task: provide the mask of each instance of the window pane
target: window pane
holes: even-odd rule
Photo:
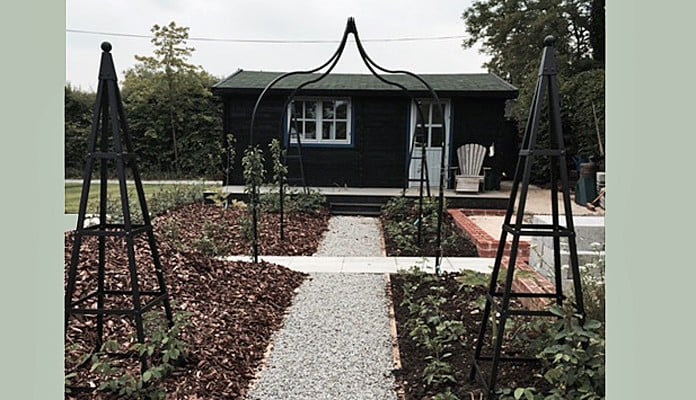
[[[334,102],[332,101],[324,101],[322,102],[323,106],[323,119],[333,120],[334,116]]]
[[[431,123],[434,124],[442,124],[443,120],[442,109],[440,105],[433,105],[435,104],[431,105],[432,109],[432,119]]]
[[[305,118],[310,119],[315,119],[316,117],[316,102],[312,101],[306,101],[305,104]]]
[[[303,112],[303,102],[301,101],[293,101],[291,111],[296,118],[302,118]]]
[[[348,102],[344,100],[340,100],[335,102],[336,104],[336,118],[339,119],[347,119],[347,106]]]
[[[310,140],[315,140],[316,138],[316,125],[314,122],[310,121],[306,121],[305,124],[305,131],[304,138]]]
[[[331,135],[332,125],[334,125],[330,122],[323,122],[322,135],[322,139],[331,139]]]
[[[442,147],[442,142],[444,135],[444,129],[441,127],[432,127],[431,130],[431,147]]]
[[[301,117],[300,116],[291,117],[289,124],[289,127],[291,131],[302,131],[302,121],[297,119]]]
[[[335,136],[336,140],[344,140],[347,138],[347,134],[346,123],[338,122],[337,122],[335,126],[336,132],[335,131]]]

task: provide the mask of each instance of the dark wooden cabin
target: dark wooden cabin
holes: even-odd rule
[[[409,148],[417,114],[414,103],[406,92],[367,74],[340,74],[336,73],[308,86],[297,93],[289,108],[295,111],[302,144],[302,157],[307,185],[313,187],[374,187],[403,188],[407,173],[415,176],[417,159],[409,164]],[[428,137],[428,167],[431,177],[431,186],[437,186],[441,135],[445,135],[448,172],[447,186],[451,188],[457,161],[455,149],[466,143],[479,143],[488,147],[503,139],[506,101],[517,97],[518,89],[494,74],[479,73],[475,74],[428,74],[420,76],[432,86],[445,106],[444,119],[432,106],[430,94],[420,82],[408,76],[386,76],[408,88],[416,98],[429,105],[422,108]],[[240,70],[213,86],[213,93],[221,97],[224,105],[224,133],[235,135],[237,156],[230,178],[224,184],[243,185],[241,156],[250,143],[250,123],[254,106],[262,90],[281,73]],[[253,139],[267,155],[269,141],[287,134],[290,120],[282,117],[283,107],[291,92],[303,82],[320,75],[296,75],[283,80],[265,95],[257,112]]]

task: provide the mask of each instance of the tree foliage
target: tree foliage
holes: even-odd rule
[[[65,86],[64,95],[64,110],[65,114],[64,119],[65,128],[64,139],[64,153],[65,177],[81,177],[84,166],[84,162],[87,150],[88,142],[91,131],[92,119],[94,104],[96,97],[95,93],[86,92],[76,88],[74,88],[69,84]]]
[[[219,99],[212,94],[210,87],[219,80],[188,61],[194,49],[187,46],[188,28],[179,26],[173,22],[165,26],[154,25],[152,42],[155,47],[152,56],[134,56],[140,62],[126,72],[120,85],[129,131],[138,157],[138,166],[145,178],[221,178],[223,173],[222,159],[222,107]],[[84,164],[96,97],[95,93],[82,92],[67,85],[65,89],[65,160],[66,176],[80,177]]]
[[[563,128],[569,153],[583,158],[599,155],[598,135],[604,143],[604,0],[477,0],[462,14],[468,37],[463,43],[463,47],[471,47],[478,42],[482,45],[482,52],[490,56],[490,61],[483,65],[490,71],[504,78],[521,90],[513,111],[513,117],[517,120],[520,130],[524,129],[537,81],[543,40],[548,34],[557,38],[554,46],[558,70],[558,78],[561,94]],[[534,180],[543,181],[545,177],[544,168],[535,168]],[[545,139],[543,129],[541,140]]]
[[[153,25],[154,37],[151,42],[155,45],[154,56],[135,56],[140,63],[126,72],[122,90],[130,129],[144,170],[158,175],[183,177],[219,176],[221,169],[221,150],[222,131],[221,104],[209,89],[218,80],[198,67],[187,62],[194,49],[185,45],[188,34],[188,28],[178,26],[173,22],[166,26]]]

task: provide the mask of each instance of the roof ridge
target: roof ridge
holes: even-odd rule
[[[470,95],[499,96],[509,98],[518,94],[518,89],[491,72],[476,72],[474,73],[445,73],[419,74],[436,92],[450,92]],[[308,90],[329,91],[333,90],[344,91],[377,91],[390,92],[397,89],[381,81],[377,75],[365,73],[350,73],[342,72],[329,74],[319,82],[313,82],[302,90]],[[218,94],[236,90],[248,91],[253,90],[263,90],[274,77],[280,76],[284,72],[270,71],[249,71],[240,69],[235,73],[213,86],[214,91]],[[321,74],[315,73],[310,75],[290,76],[279,85],[273,87],[277,90],[287,90],[312,80]],[[413,76],[402,73],[384,75],[414,91],[424,90]]]
[[[503,79],[490,72],[460,72],[456,73],[440,72],[436,72],[432,73],[413,73],[420,76],[462,76],[485,75],[493,75],[501,79]],[[225,80],[231,78],[240,72],[251,73],[278,74],[284,74],[290,71],[275,71],[253,70],[247,70],[239,69],[227,78]],[[374,74],[369,72],[332,72],[328,75],[339,75],[362,76],[374,76]],[[392,73],[386,75],[401,75],[408,76],[403,73]],[[314,72],[311,74],[321,75],[321,72]]]

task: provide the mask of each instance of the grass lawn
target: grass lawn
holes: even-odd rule
[[[69,183],[65,182],[65,206],[64,210],[65,214],[77,214],[79,210],[79,204],[82,188],[82,183]],[[146,196],[159,191],[167,187],[175,185],[176,184],[150,184],[144,183],[143,186]],[[90,202],[97,202],[98,200],[100,184],[91,183],[88,203]],[[119,194],[119,185],[116,183],[109,183],[107,186],[107,194],[108,198],[118,198]],[[129,191],[135,191],[135,184],[128,184]],[[90,212],[88,206],[88,213]]]

